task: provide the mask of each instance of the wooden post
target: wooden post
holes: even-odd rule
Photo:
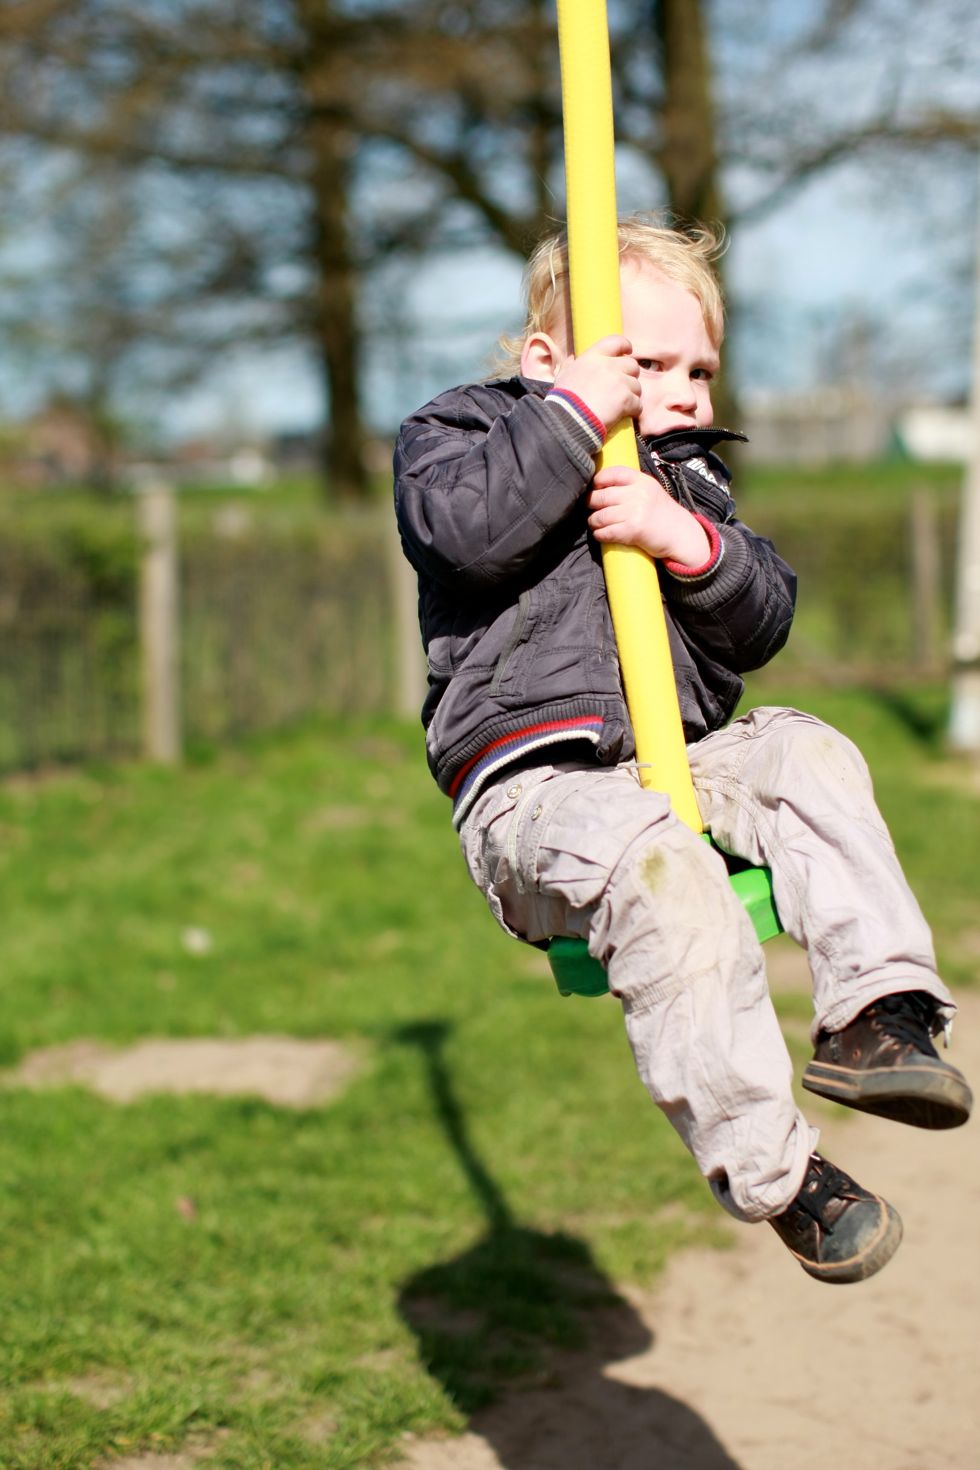
[[[929,492],[921,487],[914,490],[910,506],[911,560],[912,572],[913,659],[916,670],[923,674],[934,673],[938,663],[939,638],[940,559],[938,522],[934,501]]]
[[[416,573],[407,560],[402,549],[394,515],[389,512],[385,517],[386,545],[393,623],[392,637],[394,666],[393,711],[399,718],[418,719],[427,688],[425,662],[421,647],[418,611],[418,593]]]
[[[142,731],[144,756],[153,761],[172,764],[182,759],[182,739],[180,698],[178,577],[176,500],[172,485],[156,480],[147,484],[138,494],[138,524],[143,544],[140,581],[140,629],[143,705]]]
[[[978,214],[976,250],[972,377],[970,397],[970,446],[963,486],[960,521],[953,648],[953,672],[949,738],[950,748],[970,755],[980,762],[980,218]]]

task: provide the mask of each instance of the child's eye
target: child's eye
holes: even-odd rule
[[[660,371],[663,365],[658,360],[646,358],[637,358],[637,366],[644,371]]]
[[[712,381],[714,375],[711,371],[705,368],[695,368],[691,374],[692,378],[708,382]]]

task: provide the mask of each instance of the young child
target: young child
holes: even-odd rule
[[[963,1075],[940,1059],[931,1041],[955,1009],[937,974],[930,933],[900,868],[860,754],[847,739],[815,718],[791,709],[761,708],[729,723],[743,687],[741,675],[766,663],[786,641],[793,613],[796,578],[770,544],[738,521],[717,445],[743,436],[712,426],[711,382],[719,367],[724,309],[711,265],[719,244],[707,229],[679,232],[631,219],[619,230],[624,330],[572,354],[565,239],[546,239],[528,263],[526,327],[512,354],[512,375],[448,391],[403,423],[395,455],[397,514],[404,550],[417,571],[430,686],[422,713],[432,774],[451,799],[469,871],[505,930],[534,944],[559,934],[584,937],[620,1001],[640,1077],[692,1153],[720,1203],[742,1221],[768,1220],[808,1273],[829,1283],[861,1280],[883,1267],[901,1240],[895,1209],[814,1152],[817,1136],[793,1102],[790,1061],[769,998],[761,949],[717,852],[673,816],[666,795],[640,787],[602,572],[599,542],[636,546],[656,557],[694,785],[704,824],[722,850],[770,868],[784,929],[807,951],[813,978],[815,1054],[803,1077],[808,1089],[863,1110],[929,1129],[965,1123],[973,1101]],[[636,422],[641,470],[593,465],[608,428],[627,415]]]

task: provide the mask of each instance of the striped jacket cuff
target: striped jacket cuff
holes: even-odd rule
[[[575,442],[593,456],[602,448],[606,438],[606,427],[598,417],[578,395],[562,388],[555,388],[545,396],[545,403],[559,409],[566,419],[566,428],[570,428]]]
[[[701,581],[715,572],[722,560],[725,547],[717,527],[713,522],[700,514],[695,513],[695,518],[705,531],[709,542],[709,555],[701,565],[693,567],[671,560],[664,560],[663,564],[668,573],[679,581],[689,584],[693,582]]]

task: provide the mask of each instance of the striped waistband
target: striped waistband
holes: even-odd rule
[[[598,745],[605,719],[600,715],[586,715],[560,720],[546,721],[522,728],[492,742],[478,752],[457,772],[448,792],[454,802],[453,825],[458,828],[477,795],[486,783],[504,767],[526,757],[529,752],[573,739],[585,739]]]

